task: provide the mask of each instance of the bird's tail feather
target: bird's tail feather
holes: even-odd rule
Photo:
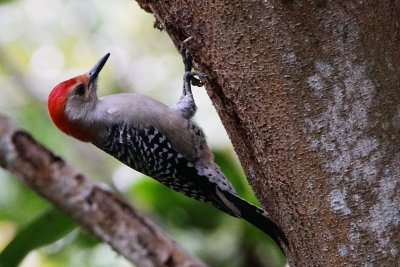
[[[234,204],[234,205],[241,213],[237,215],[252,224],[259,229],[264,232],[269,236],[282,248],[282,243],[286,246],[288,245],[288,241],[285,235],[278,225],[274,222],[272,220],[269,216],[267,212],[262,209],[255,206],[243,199],[236,195],[230,193],[225,190],[223,193],[228,201]]]

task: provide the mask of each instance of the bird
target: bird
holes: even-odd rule
[[[239,196],[230,182],[213,159],[213,155],[207,144],[206,137],[202,129],[193,119],[197,109],[192,92],[191,85],[203,86],[202,80],[208,76],[199,71],[193,71],[192,56],[183,42],[180,51],[184,65],[183,85],[182,94],[174,107],[170,107],[151,97],[137,93],[121,93],[101,97],[97,96],[97,83],[99,75],[110,55],[109,53],[102,57],[88,72],[66,80],[55,86],[49,94],[48,101],[48,111],[51,118],[57,128],[66,134],[81,141],[91,143],[133,169],[153,178],[166,186],[191,198],[211,204],[220,210],[232,216],[244,219],[267,234],[282,248],[282,244],[287,246],[288,240],[279,226],[274,222],[266,211],[248,202]]]

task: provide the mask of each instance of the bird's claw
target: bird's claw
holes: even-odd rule
[[[181,43],[180,53],[182,57],[185,69],[185,72],[191,72],[189,73],[191,74],[186,77],[189,78],[192,85],[200,87],[204,85],[204,82],[200,79],[205,79],[209,76],[208,75],[202,72],[198,71],[192,71],[193,66],[192,61],[193,61],[192,54],[188,51],[187,47],[187,43],[194,37],[190,36]],[[194,77],[197,76],[198,78]]]
[[[190,77],[191,83],[193,86],[202,87],[204,84],[204,82],[200,80],[202,79],[206,79],[208,76],[208,75],[202,72],[198,71],[192,71]],[[197,76],[198,78],[194,77]]]

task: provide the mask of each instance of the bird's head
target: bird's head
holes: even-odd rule
[[[95,107],[98,99],[97,96],[97,79],[100,72],[110,55],[109,53],[108,53],[96,63],[89,72],[75,77],[62,82],[53,88],[48,97],[48,110],[51,118],[54,123],[61,131],[82,141],[87,141],[87,137],[81,124],[86,119],[88,119],[89,114]]]

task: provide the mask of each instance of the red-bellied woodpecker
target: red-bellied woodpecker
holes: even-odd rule
[[[271,220],[265,211],[249,203],[238,196],[233,187],[214,162],[204,134],[201,128],[191,119],[197,110],[191,90],[191,84],[201,86],[202,82],[194,76],[205,77],[201,72],[192,72],[192,61],[191,56],[182,44],[181,52],[185,67],[183,91],[182,95],[173,109],[150,97],[135,93],[116,94],[99,98],[97,96],[97,79],[110,54],[106,54],[89,72],[72,78],[61,83],[54,88],[49,95],[48,106],[49,113],[56,126],[65,133],[85,142],[89,142],[136,170],[154,178],[163,184],[175,190],[195,199],[210,203],[221,210],[233,216],[243,218],[266,233],[279,243],[287,244],[285,236],[278,226]]]

